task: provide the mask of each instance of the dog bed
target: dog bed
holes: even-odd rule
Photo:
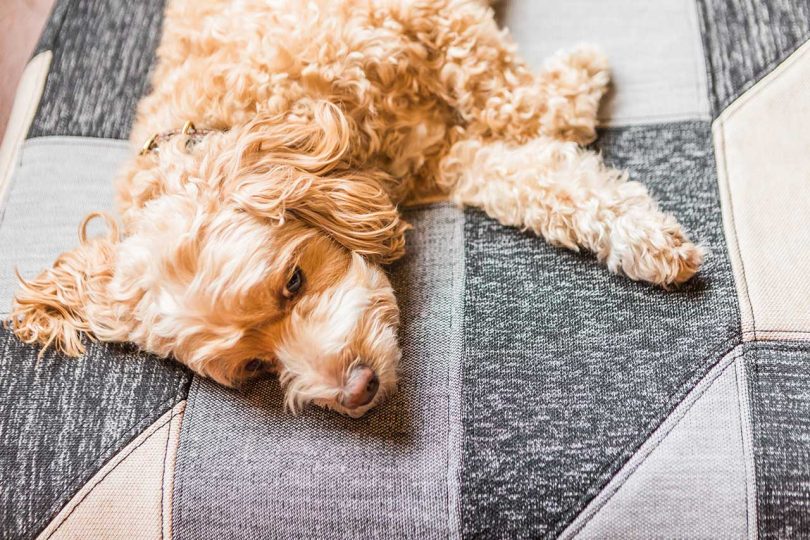
[[[558,49],[586,40],[604,46],[614,66],[614,90],[604,105],[598,147],[612,165],[627,169],[711,251],[705,267],[689,284],[669,292],[611,275],[587,255],[552,248],[536,237],[501,226],[480,213],[440,202],[407,208],[409,254],[389,269],[403,313],[401,389],[391,400],[358,421],[313,408],[296,417],[284,412],[277,381],[263,381],[234,392],[192,375],[181,366],[119,346],[92,344],[83,358],[69,359],[22,345],[4,328],[0,330],[0,538],[25,538],[460,537],[798,537],[810,535],[810,282],[805,278],[810,262],[810,8],[805,0],[662,0],[646,3],[629,0],[514,0],[498,3],[499,16],[534,65]],[[59,0],[23,77],[0,155],[0,317],[8,315],[16,271],[29,278],[77,242],[75,226],[87,212],[112,207],[114,173],[132,151],[127,140],[136,101],[145,91],[162,25],[162,1]]]

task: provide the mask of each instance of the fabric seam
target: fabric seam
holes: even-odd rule
[[[32,529],[35,530],[41,530],[46,519],[50,519],[63,507],[71,501],[60,502],[63,497],[68,493],[76,488],[76,484],[87,471],[91,470],[100,464],[107,462],[112,456],[105,456],[106,453],[124,440],[130,441],[137,435],[138,429],[145,422],[150,420],[150,416],[144,416],[134,424],[120,437],[111,443],[99,452],[99,457],[89,466],[83,469],[75,475],[70,481],[67,488],[58,495],[55,502],[48,510],[45,516],[36,522]],[[177,395],[175,395],[158,405],[157,409],[163,409],[163,414],[170,409],[169,404],[172,408],[176,404]],[[137,433],[133,436],[133,432]]]
[[[757,338],[757,328],[755,315],[750,295],[746,271],[739,240],[737,228],[736,215],[731,188],[731,183],[729,177],[724,119],[718,116],[718,132],[722,153],[722,163],[723,173],[718,180],[723,183],[728,199],[728,212],[730,220],[730,230],[723,232],[728,232],[731,237],[733,248],[739,261],[741,282],[740,286],[745,297],[747,305],[745,307],[750,317],[752,330],[747,330],[741,317],[740,328],[744,340],[747,333],[752,333],[755,341]],[[730,261],[733,275],[734,260]],[[723,204],[722,196],[719,204]]]
[[[713,385],[744,353],[745,343],[737,345],[712,366],[703,378],[697,383],[696,387],[707,381],[709,376],[714,375],[707,383],[695,396],[671,426],[665,429],[661,436],[645,453],[642,459],[636,464],[628,469],[624,479],[619,483],[610,489],[606,498],[588,517],[571,532],[571,536],[574,536],[583,530],[591,521],[613,498],[616,494],[647,460],[674,429],[682,422],[684,418],[697,402]],[[659,428],[663,426],[672,415],[676,413],[677,407],[660,423]],[[712,371],[727,359],[727,364],[713,374]],[[626,470],[623,466],[611,479],[607,484]],[[688,393],[684,400],[692,398]],[[627,460],[629,462],[636,453]],[[597,497],[604,492],[600,491]]]
[[[60,522],[56,527],[53,532],[49,534],[46,540],[56,534],[61,527],[81,504],[95,489],[99,485],[114,471],[136,450],[151,439],[161,428],[172,421],[178,413],[173,413],[161,423],[155,426],[155,430],[137,445],[131,448],[127,453],[122,456],[121,460],[105,473],[76,504],[64,518]],[[168,408],[166,412],[173,411]]]

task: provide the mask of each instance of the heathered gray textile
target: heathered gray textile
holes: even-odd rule
[[[0,538],[17,539],[35,537],[81,487],[114,455],[132,439],[187,395],[190,377],[186,370],[176,363],[141,354],[121,346],[91,345],[86,355],[78,359],[69,359],[52,352],[37,360],[38,348],[21,344],[8,330],[0,326]]]
[[[31,278],[52,264],[60,253],[75,248],[78,244],[78,227],[83,218],[92,211],[111,210],[114,206],[114,179],[124,160],[133,155],[129,145],[123,141],[70,137],[45,137],[26,141],[23,145],[5,205],[0,207],[0,320],[10,312],[12,297],[18,286],[15,267],[24,278]],[[98,219],[88,230],[94,234],[102,232],[102,222]]]
[[[794,538],[810,538],[810,345],[770,344],[763,343],[752,347],[746,356],[751,393],[754,430],[755,467],[758,497],[759,535],[761,539]]]
[[[40,42],[40,48],[53,50],[53,59],[39,107],[29,131],[29,137],[65,135],[126,139],[130,130],[136,104],[147,88],[149,71],[160,35],[164,2],[160,0],[138,1],[94,0],[60,0]]]
[[[742,347],[738,347],[710,371],[608,485],[608,501],[582,527],[577,539],[598,539],[603,538],[642,539],[654,538],[664,532],[668,538],[748,538],[750,526],[756,529],[756,520],[747,517],[746,463],[736,365],[742,362]]]
[[[463,286],[462,212],[446,204],[406,211],[406,218],[413,224],[407,256],[389,269],[402,311],[401,341],[403,353],[399,391],[385,404],[357,421],[312,407],[296,418],[282,410],[282,392],[274,379],[252,385],[239,392],[227,390],[206,380],[195,379],[188,400],[175,473],[174,530],[175,539],[228,538],[446,538],[457,525],[454,493],[461,444],[450,425],[459,426],[457,407],[461,342],[461,305]]]
[[[699,8],[714,116],[718,115],[735,99],[772,70],[810,37],[810,2],[805,0],[697,0]]]
[[[693,236],[712,251],[698,278],[678,290],[667,291],[610,274],[589,256],[551,247],[532,235],[503,227],[476,210],[466,211],[466,276],[462,399],[465,429],[462,481],[462,524],[467,536],[530,537],[558,534],[634,453],[660,423],[716,362],[739,341],[739,316],[733,279],[725,249],[708,123],[693,122],[605,131],[598,142],[608,162],[629,169],[632,177],[642,180],[666,210],[672,211]]]

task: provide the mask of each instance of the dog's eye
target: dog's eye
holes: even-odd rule
[[[303,274],[300,268],[296,267],[296,268],[292,275],[285,286],[283,293],[286,298],[291,298],[297,294],[303,284],[304,279]]]
[[[253,359],[245,365],[245,370],[249,372],[256,372],[260,370],[263,366],[262,365],[262,361],[257,359]]]

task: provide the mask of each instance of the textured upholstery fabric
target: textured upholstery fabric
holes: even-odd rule
[[[121,141],[66,137],[47,137],[28,140],[23,146],[4,211],[0,220],[0,318],[10,313],[12,297],[17,287],[16,268],[24,278],[32,278],[51,264],[60,253],[75,248],[78,244],[78,224],[91,211],[112,210],[114,195],[113,180],[117,169],[130,154],[129,146]],[[102,223],[98,220],[88,228],[94,234],[103,234]]]
[[[806,537],[810,531],[810,347],[785,344],[763,345],[754,346],[746,356],[749,368],[753,402],[754,436],[760,538],[766,539]]]
[[[148,85],[147,74],[153,62],[155,48],[159,40],[164,2],[160,0],[121,2],[113,0],[60,0],[40,42],[39,49],[51,46],[54,55],[50,72],[37,114],[28,136],[63,135],[127,139],[137,103]]]
[[[709,73],[714,115],[718,115],[740,95],[757,81],[773,69],[785,58],[810,37],[810,3],[804,0],[697,0],[701,15],[703,39]]]
[[[726,226],[743,317],[743,325],[746,339],[810,339],[810,285],[806,270],[810,265],[810,211],[806,208],[810,197],[810,154],[807,150],[807,141],[795,134],[805,132],[810,120],[810,42],[807,42],[777,68],[748,91],[720,115],[713,125],[719,173],[726,212]]]
[[[664,530],[672,538],[747,538],[749,526],[756,526],[755,516],[747,516],[746,448],[742,436],[744,430],[741,422],[739,392],[736,365],[741,361],[742,352],[739,347],[707,375],[707,385],[699,384],[695,389],[700,395],[693,399],[691,393],[684,401],[686,413],[676,420],[675,426],[661,425],[669,430],[660,439],[657,431],[648,441],[653,448],[630,473],[620,472],[615,479],[621,479],[619,486],[607,503],[587,521],[577,538],[654,538]]]
[[[462,212],[446,204],[409,210],[405,216],[415,227],[409,235],[409,253],[390,270],[402,310],[401,338],[403,353],[399,393],[360,422],[310,407],[298,418],[282,411],[282,394],[275,379],[251,386],[241,394],[202,380],[195,380],[189,397],[177,467],[174,527],[176,539],[209,537],[250,538],[258,537],[289,538],[304,534],[326,538],[373,538],[396,537],[446,538],[456,528],[457,502],[449,493],[456,493],[460,445],[456,431],[459,427],[461,304],[463,287]]]
[[[619,126],[702,119],[709,119],[709,107],[705,62],[701,46],[696,7],[693,0],[657,0],[650,2],[634,0],[535,0],[519,1],[514,0],[496,3],[502,25],[509,28],[521,53],[532,66],[539,69],[547,58],[561,49],[569,49],[582,42],[595,44],[607,54],[610,62],[613,85],[600,109],[599,120],[602,125]]]
[[[28,538],[36,535],[91,477],[102,466],[133,438],[186,396],[190,377],[177,363],[158,359],[120,347],[91,345],[86,356],[71,360],[50,352],[38,361],[37,349],[21,344],[4,328],[0,328],[0,339],[0,480],[0,538]]]
[[[580,41],[598,42],[608,53],[615,69],[613,94],[599,116],[606,127],[597,144],[610,163],[627,168],[712,251],[698,279],[681,289],[666,292],[611,275],[586,255],[555,249],[529,235],[496,224],[479,213],[436,204],[411,210],[410,254],[391,269],[403,311],[402,343],[405,351],[401,391],[386,405],[355,422],[311,407],[297,418],[282,412],[278,382],[267,380],[236,393],[196,379],[179,441],[171,517],[163,516],[163,537],[204,538],[257,537],[550,537],[571,532],[585,515],[593,522],[584,534],[703,537],[740,537],[742,512],[748,538],[808,537],[809,441],[806,344],[769,343],[743,328],[735,279],[736,238],[729,231],[729,199],[718,199],[716,169],[727,153],[714,154],[710,121],[778,69],[809,37],[807,0],[502,1],[497,5],[526,57],[537,67],[547,54]],[[0,315],[8,309],[14,265],[30,276],[76,242],[76,226],[84,213],[110,205],[114,172],[129,153],[125,142],[136,102],[145,90],[160,30],[163,1],[59,0],[37,50],[53,52],[43,97],[14,173],[0,230]],[[41,531],[126,448],[189,392],[190,376],[181,367],[119,347],[92,346],[86,358],[70,362],[50,354],[36,364],[36,350],[19,344],[4,330],[0,335],[0,538],[32,538]],[[777,310],[798,309],[778,293],[784,285],[800,294],[803,265],[778,264],[803,256],[810,241],[804,225],[792,229],[799,241],[769,253],[768,232],[810,213],[800,191],[808,176],[800,152],[810,146],[800,88],[768,105],[786,107],[789,121],[761,131],[763,136],[781,128],[794,146],[785,156],[780,142],[758,153],[764,192],[795,194],[783,204],[759,206],[763,197],[751,197],[750,215],[762,221],[756,247],[779,277],[763,281],[762,295]],[[87,511],[95,516],[76,536],[115,530],[130,518]],[[639,499],[672,509],[668,515],[633,516],[630,529],[619,529]],[[693,511],[704,497],[727,506],[722,518],[707,524]],[[737,401],[731,394],[731,371],[715,372],[732,349]],[[136,486],[154,502],[158,482]],[[795,317],[797,332],[809,332],[803,319]],[[688,484],[701,496],[683,498]],[[740,479],[740,451],[744,457],[745,479]],[[796,339],[796,332],[768,338]]]
[[[177,448],[185,401],[181,401],[142,432],[103,466],[82,488],[38,536],[40,540],[54,540],[80,538],[115,538],[140,539],[171,538],[171,521],[173,486],[173,466]]]
[[[670,210],[713,254],[697,280],[673,293],[611,275],[589,257],[554,248],[530,235],[497,224],[477,211],[466,211],[466,254],[465,327],[463,405],[465,432],[462,486],[464,532],[472,536],[500,535],[533,537],[560,532],[621,466],[713,364],[738,342],[739,318],[732,275],[724,247],[708,124],[696,122],[653,127],[607,130],[598,142],[608,161],[630,170],[632,176],[646,182],[665,209]]]
[[[46,79],[52,55],[50,51],[46,51],[34,57],[25,68],[17,88],[17,98],[14,102],[9,118],[8,124],[0,146],[0,220],[2,220],[2,211],[6,197],[7,189],[19,158],[20,148],[27,134],[37,108]]]

